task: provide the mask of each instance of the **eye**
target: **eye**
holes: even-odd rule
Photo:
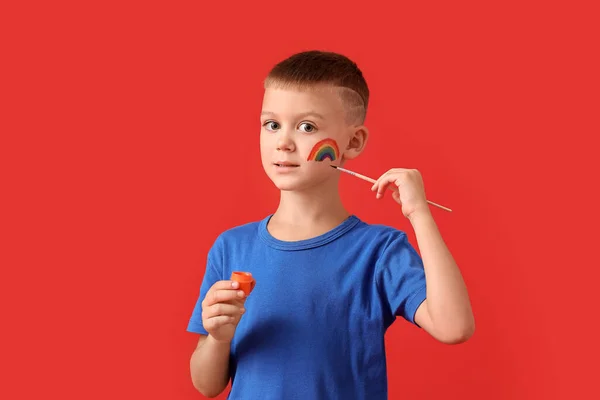
[[[315,131],[316,131],[316,127],[313,125],[309,123],[301,123],[300,126],[299,126],[302,131],[307,133],[311,133]],[[304,126],[304,130],[303,128]]]
[[[278,123],[274,121],[266,121],[263,125],[266,129],[270,131],[274,131],[280,128]]]

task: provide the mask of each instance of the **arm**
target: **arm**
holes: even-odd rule
[[[424,208],[411,214],[409,219],[414,229],[424,265],[427,285],[427,298],[416,311],[415,322],[439,341],[450,344],[461,343],[469,339],[474,332],[475,324],[467,289],[459,269],[446,245],[428,208]]]
[[[196,327],[195,331],[202,333],[197,346],[190,359],[190,369],[191,377],[194,387],[206,397],[216,397],[225,389],[229,381],[229,364],[230,348],[236,328],[244,312],[245,295],[243,291],[239,289],[239,283],[229,280],[222,280],[214,283],[207,292],[200,304],[201,308],[202,328]],[[197,315],[201,313],[198,308]]]
[[[195,388],[206,397],[212,398],[218,396],[226,387],[229,381],[229,366],[230,344],[218,342],[211,336],[201,335],[196,348],[191,357],[190,364],[191,379]]]
[[[431,214],[425,195],[424,187],[421,175],[417,170],[403,169],[391,169],[380,177],[377,182],[373,185],[372,190],[377,192],[377,199],[382,198],[387,188],[392,187],[394,200],[401,205],[404,216],[408,218],[414,229],[423,262],[426,282],[426,299],[420,305],[415,314],[415,323],[441,342],[452,344],[464,342],[473,335],[475,325],[469,298],[466,287],[459,269],[445,243]]]

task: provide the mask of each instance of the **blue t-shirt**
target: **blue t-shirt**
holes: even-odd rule
[[[403,232],[387,226],[367,224],[353,215],[332,230],[312,239],[291,242],[279,241],[266,230],[270,216],[262,220],[230,229],[219,236],[209,252],[206,269],[199,297],[188,325],[188,331],[208,335],[202,326],[201,303],[207,291],[216,281],[230,279],[232,271],[249,271],[256,280],[256,286],[245,302],[246,312],[238,325],[231,347],[230,372],[232,380],[230,399],[282,400],[287,399],[320,400],[387,399],[387,380],[384,333],[398,315],[413,323],[416,310],[426,297],[425,275],[421,259]]]

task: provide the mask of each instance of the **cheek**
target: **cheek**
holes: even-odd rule
[[[261,133],[260,136],[259,144],[260,144],[261,153],[266,151],[271,147],[271,143],[273,141],[268,139],[270,139],[268,135],[264,133]]]
[[[338,161],[341,157],[342,149],[338,138],[334,136],[328,136],[326,137],[322,137],[317,140],[312,141],[310,145],[307,149],[304,155],[305,160],[310,161],[314,161],[318,164],[334,162]]]
[[[299,157],[302,161],[307,161],[307,159],[314,145],[314,142],[309,142],[311,143],[307,143],[299,144],[297,146],[297,150]]]

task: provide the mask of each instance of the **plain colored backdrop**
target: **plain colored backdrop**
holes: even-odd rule
[[[190,384],[188,360],[198,337],[185,331],[204,273],[206,253],[221,230],[265,217],[277,204],[278,194],[263,173],[257,151],[263,79],[273,64],[297,51],[312,49],[337,51],[352,57],[364,71],[372,93],[367,122],[372,133],[365,154],[347,167],[375,178],[392,167],[418,168],[423,174],[429,199],[455,209],[452,214],[433,208],[433,214],[468,283],[478,328],[470,342],[456,347],[441,345],[401,319],[387,333],[390,399],[599,399],[598,389],[598,197],[599,71],[598,14],[593,2],[470,1],[333,3],[309,0],[295,3],[278,1],[240,2],[165,1],[73,2],[3,2],[0,6],[0,148],[0,210],[1,399],[202,399]],[[345,175],[340,182],[347,208],[367,222],[388,224],[415,234],[391,197],[376,202],[369,184]]]

